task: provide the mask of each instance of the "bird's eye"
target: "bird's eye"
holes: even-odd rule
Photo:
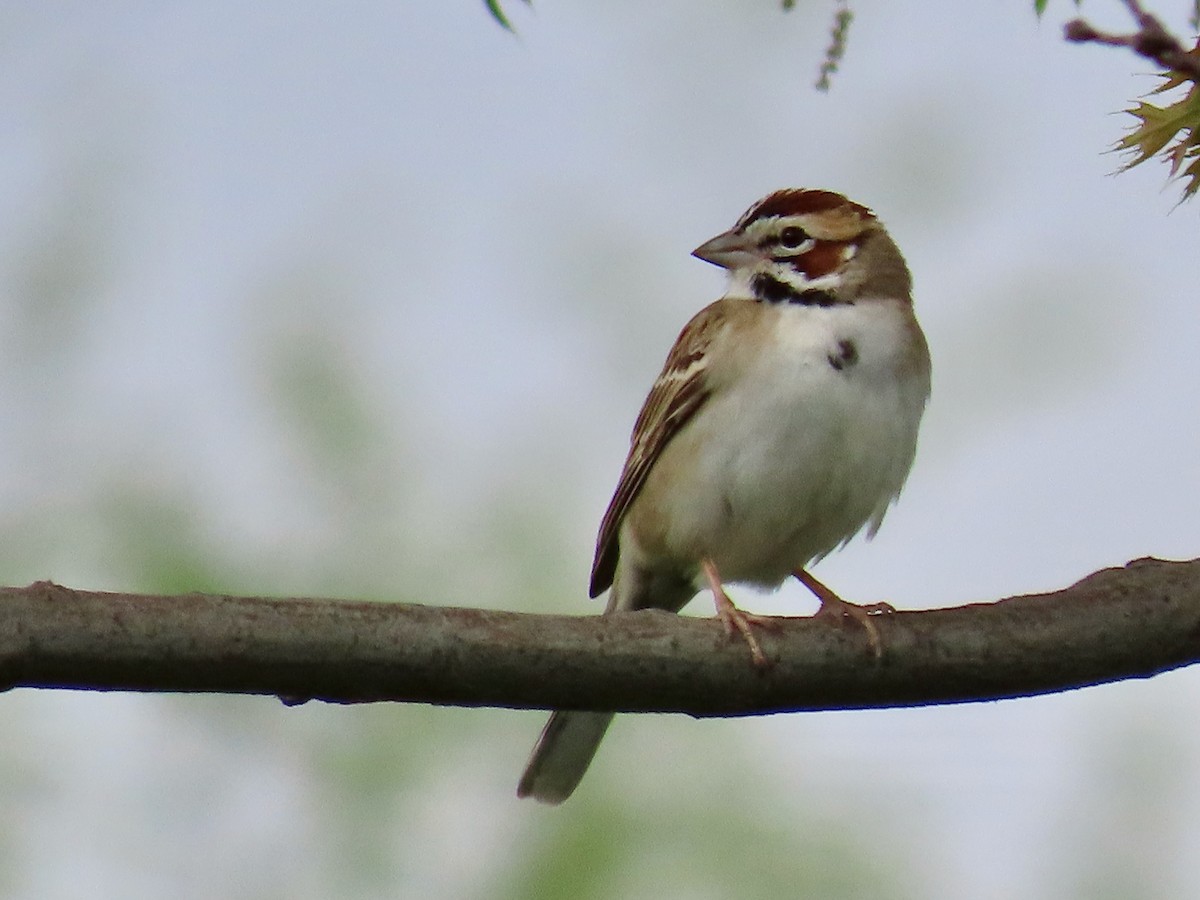
[[[797,226],[787,226],[781,231],[779,239],[781,244],[785,247],[791,249],[799,248],[808,238],[807,233],[801,228]]]

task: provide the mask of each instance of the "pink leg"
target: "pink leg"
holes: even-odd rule
[[[871,615],[894,613],[895,609],[888,602],[865,605],[859,605],[845,601],[825,585],[803,569],[797,569],[792,574],[815,595],[820,603],[820,608],[814,617],[834,616],[852,619],[861,624],[866,631],[870,645],[877,659],[882,658],[882,646],[876,625],[871,620]]]
[[[741,634],[749,646],[754,665],[758,667],[769,667],[771,663],[762,650],[752,630],[752,625],[776,630],[780,624],[775,618],[747,613],[737,608],[724,589],[716,566],[710,559],[704,559],[700,564],[713,595],[717,616],[722,622],[727,633],[732,636],[735,630]]]

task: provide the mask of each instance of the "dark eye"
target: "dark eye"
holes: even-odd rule
[[[779,240],[783,247],[794,249],[800,246],[808,239],[808,235],[802,228],[795,226],[789,226],[784,228],[780,234]]]

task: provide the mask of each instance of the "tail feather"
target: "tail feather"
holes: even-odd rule
[[[531,796],[544,803],[561,804],[575,790],[590,764],[614,714],[609,712],[557,711],[552,714],[535,746],[517,791],[519,797]],[[628,565],[623,558],[617,566],[605,615],[648,608],[659,608],[677,612],[696,591],[693,581],[672,572],[658,573]]]
[[[517,791],[519,797],[531,796],[539,801],[551,804],[560,804],[569,797],[583,777],[613,717],[612,713],[557,711],[552,714],[535,746]]]

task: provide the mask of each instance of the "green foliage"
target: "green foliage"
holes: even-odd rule
[[[844,0],[839,3],[834,16],[834,20],[831,32],[831,41],[826,51],[826,55],[821,67],[815,87],[823,93],[829,90],[832,74],[837,71],[840,62],[844,54],[850,25],[853,19],[853,14]]]
[[[515,30],[503,9],[499,0],[485,0],[485,4],[487,9],[494,19],[505,29],[515,34]],[[532,0],[524,0],[527,6],[532,6]]]
[[[1139,120],[1132,130],[1116,144],[1115,150],[1131,154],[1121,171],[1127,170],[1158,155],[1170,164],[1170,177],[1184,179],[1183,201],[1200,192],[1200,83],[1194,77],[1177,72],[1163,73],[1164,82],[1147,96],[1153,96],[1180,88],[1186,88],[1182,97],[1170,105],[1158,106],[1143,100],[1125,111]],[[1200,43],[1189,54],[1200,61]]]
[[[602,900],[614,897],[736,897],[742,900],[789,897],[830,899],[871,897],[877,900],[907,900],[914,895],[902,836],[886,848],[822,812],[790,810],[783,818],[765,798],[769,793],[737,773],[728,781],[709,770],[708,778],[698,777],[691,789],[673,794],[650,787],[640,798],[617,782],[605,792],[592,783],[561,809],[529,811],[535,827],[523,844],[525,851],[492,896],[505,900],[534,897],[570,897],[576,900]]]
[[[1034,7],[1036,15],[1040,18],[1044,14],[1045,10],[1048,5],[1048,0],[1034,0]],[[1081,5],[1082,0],[1074,0],[1076,7]]]
[[[848,0],[837,0],[831,31],[831,39],[814,86],[818,91],[827,92],[831,85],[831,77],[837,70],[844,55],[849,29],[854,17],[853,13],[849,8]],[[795,9],[795,0],[781,0],[781,9],[786,12]]]

